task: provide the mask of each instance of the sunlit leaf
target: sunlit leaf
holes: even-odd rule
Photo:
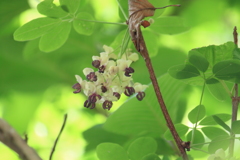
[[[232,42],[228,42],[221,45],[212,45],[205,47],[198,48],[191,50],[194,51],[195,51],[201,54],[206,58],[209,63],[209,67],[211,68],[217,63],[224,60],[231,59],[232,59],[232,51],[234,50],[235,46],[236,45]]]
[[[216,137],[223,136],[229,136],[227,132],[222,129],[215,127],[205,127],[201,128],[201,129],[206,136],[210,139],[212,140],[216,138]]]
[[[236,59],[240,60],[240,48],[235,48],[233,51],[233,58]]]
[[[198,106],[191,110],[188,115],[188,118],[191,123],[193,123],[193,124],[198,122],[205,116],[206,112],[204,105],[198,105]]]
[[[203,119],[199,124],[200,125],[216,125],[217,124],[213,117],[214,115],[211,115],[212,116],[208,116]],[[214,114],[216,115],[215,116],[219,117],[222,121],[226,122],[231,119],[231,115],[230,114],[226,114],[222,113],[223,114]]]
[[[57,26],[61,23],[61,21],[60,19],[56,19],[45,17],[43,18],[41,18],[35,19],[25,24],[21,27],[17,29],[14,33],[14,39],[18,41],[23,41],[32,40],[41,36],[48,32],[51,29]]]
[[[67,11],[71,13],[74,13],[75,14],[78,10],[80,6],[80,2],[84,0],[59,0],[60,4],[63,6],[65,7],[63,8],[67,8]]]
[[[228,60],[222,61],[218,63],[213,66],[213,72],[217,78],[224,80],[229,80],[234,82],[239,83],[240,75],[240,60],[234,59],[230,60]]]
[[[230,97],[229,93],[227,92],[222,83],[226,83],[225,82],[221,80],[220,82],[218,79],[211,78],[213,79],[210,79],[206,80],[206,85],[208,89],[213,96],[220,101],[224,101]]]
[[[205,57],[201,54],[198,52],[194,50],[191,50],[189,53],[188,58],[189,62],[193,65],[198,69],[203,72],[204,72],[208,69],[209,63]]]
[[[133,160],[137,160],[141,159],[145,156],[152,153],[155,153],[157,148],[157,144],[155,140],[153,138],[149,137],[142,137],[137,139],[131,143],[128,149],[128,153],[129,157]]]
[[[96,150],[98,158],[101,160],[128,160],[128,156],[127,153],[124,148],[117,144],[111,143],[102,143],[98,145]]]
[[[220,118],[216,115],[214,115],[213,118],[218,124],[228,131],[231,132],[231,128]]]
[[[174,16],[168,17],[160,17],[156,19],[154,19],[154,23],[152,25],[151,23],[150,29],[151,29],[158,33],[164,34],[168,34],[172,35],[173,34],[177,34],[189,30],[189,27],[187,26],[182,18]]]
[[[102,126],[103,125],[96,125],[85,131],[82,134],[85,140],[86,142],[87,140],[87,146],[85,147],[85,151],[95,150],[96,146],[100,144],[100,143],[107,142],[118,143],[116,144],[122,145],[127,141],[128,137],[126,136],[121,135],[106,131]]]
[[[185,79],[193,77],[196,77],[200,75],[199,71],[193,66],[188,64],[184,65],[179,65],[171,67],[168,71],[169,74],[173,77],[177,79]]]
[[[40,2],[37,7],[39,13],[40,13],[47,16],[52,17],[63,17],[67,15],[68,13],[63,10],[62,8],[57,6],[50,1],[45,1],[47,0]]]
[[[157,55],[158,51],[158,46],[157,48],[158,44],[158,37],[153,32],[147,31],[146,30],[142,32],[145,40],[146,42],[146,46],[147,46],[150,57],[153,57]]]
[[[232,127],[232,131],[236,134],[240,134],[240,120],[236,120],[238,121],[234,121]]]
[[[216,152],[215,151],[221,148],[224,150],[225,150],[229,147],[230,141],[230,137],[228,136],[221,136],[214,138],[208,146],[208,152],[212,154]]]
[[[94,19],[91,14],[85,12],[82,12],[78,13],[74,21],[73,22],[73,26],[76,31],[80,34],[87,35],[91,35],[93,33],[94,29],[95,22],[94,24],[94,22],[90,22],[87,20],[93,21]]]
[[[183,124],[176,124],[174,125],[176,130],[177,130],[178,135],[181,137],[185,136],[189,129],[190,128]],[[169,129],[164,133],[164,135],[165,139],[169,140],[173,140],[174,139]]]
[[[151,153],[153,154],[149,154],[143,157],[141,160],[161,160],[157,154]]]
[[[57,26],[52,30],[42,36],[40,40],[39,45],[40,50],[41,50],[45,52],[49,52],[57,49],[63,45],[66,41],[68,37],[71,30],[71,23],[70,23],[66,21],[64,22],[63,22]]]
[[[195,148],[200,148],[204,145],[203,144],[205,141],[204,135],[198,130],[194,129],[195,130],[191,130],[187,135],[187,140],[190,141],[191,141],[191,145],[194,145]]]

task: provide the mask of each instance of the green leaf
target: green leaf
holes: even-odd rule
[[[124,148],[117,144],[111,143],[102,143],[98,145],[96,150],[98,158],[101,160],[128,160],[128,156],[127,153]]]
[[[204,142],[205,142],[204,135],[198,130],[194,130],[196,129],[192,130],[187,134],[187,140],[190,141],[191,141],[191,145],[194,145],[195,148],[200,148],[202,147]],[[194,136],[192,140],[192,137],[194,131]]]
[[[235,48],[233,51],[233,59],[237,59],[240,60],[240,48]]]
[[[231,130],[229,126],[220,118],[218,116],[214,115],[213,118],[218,124],[228,131],[231,132]]]
[[[69,21],[65,21],[63,22],[57,26],[52,30],[42,36],[40,40],[39,45],[40,50],[46,52],[50,52],[59,48],[66,42],[68,37],[71,30],[71,23],[67,22]]]
[[[189,53],[188,58],[189,62],[193,65],[198,69],[203,72],[204,72],[208,69],[209,65],[209,63],[205,57],[200,53],[194,50],[191,50]]]
[[[188,131],[189,129],[190,128],[183,124],[176,124],[174,125],[176,130],[177,130],[178,134],[180,137],[184,137]],[[169,140],[173,140],[174,139],[169,129],[164,133],[164,135],[165,139]]]
[[[200,75],[199,71],[193,66],[188,64],[184,65],[179,65],[171,67],[168,71],[168,72],[173,78],[180,79],[185,79],[193,77],[196,77]]]
[[[209,63],[209,67],[211,68],[217,63],[224,60],[231,59],[232,59],[232,52],[235,48],[236,45],[232,42],[228,42],[221,45],[212,45],[205,47],[193,49],[192,51],[195,51],[201,54],[206,58]]]
[[[21,27],[17,29],[14,33],[14,39],[18,41],[23,41],[32,40],[37,38],[43,35],[49,31],[51,29],[59,25],[61,21],[60,19],[55,19],[51,18],[46,17],[42,18],[35,19],[25,24]]]
[[[206,115],[206,111],[204,105],[199,105],[193,109],[189,112],[188,117],[189,121],[194,124],[198,122]]]
[[[216,79],[213,78],[211,79],[206,80],[206,85],[208,89],[213,96],[220,101],[226,101],[224,100],[229,99],[230,95],[229,94],[224,87],[222,83],[226,83],[225,82],[221,80],[222,81],[220,81]]]
[[[93,33],[95,24],[94,22],[90,22],[86,20],[94,21],[94,19],[91,14],[83,12],[80,12],[80,14],[79,12],[73,22],[73,26],[76,31],[80,34],[87,35],[91,35]]]
[[[158,51],[158,46],[157,48],[158,44],[158,38],[156,34],[152,32],[147,30],[143,30],[143,33],[142,31],[145,41],[146,39],[146,46],[147,46],[150,57],[153,57],[157,55]]]
[[[217,124],[213,117],[213,116],[217,116],[218,117],[224,122],[225,122],[231,119],[231,115],[230,114],[226,114],[222,113],[223,114],[217,114],[205,117],[199,124],[200,125],[216,125]]]
[[[128,149],[128,153],[129,157],[133,160],[137,160],[141,159],[145,156],[152,153],[155,153],[157,149],[157,143],[153,138],[149,137],[142,137],[137,139],[131,143]]]
[[[80,6],[81,2],[82,1],[84,0],[59,0],[60,4],[65,8],[67,8],[67,11],[71,13],[76,14]]]
[[[98,144],[105,142],[109,142],[116,143],[120,145],[124,145],[129,138],[126,136],[121,135],[110,132],[109,132],[104,129],[102,124],[98,125],[96,125],[90,128],[82,133],[83,136],[85,141],[87,142],[87,146],[85,147],[85,151],[87,152],[91,150],[95,150]]]
[[[216,137],[223,136],[229,136],[227,132],[219,128],[215,127],[205,127],[201,128],[201,129],[206,136],[210,139],[212,140],[216,138]]]
[[[239,80],[240,78],[240,61],[235,59],[233,60],[228,60],[222,61],[218,63],[213,66],[213,72],[217,78],[224,80],[228,80],[238,83],[240,82]]]
[[[151,85],[145,90],[146,96],[140,103],[134,96],[127,101],[113,113],[110,115],[104,125],[104,128],[111,132],[112,132],[124,135],[135,134],[141,134],[148,135],[146,134],[156,135],[163,134],[167,128],[165,121],[163,117],[157,100],[155,96],[155,92],[152,85]],[[183,112],[185,109],[183,104],[181,108],[175,107],[183,103],[185,103],[185,99],[182,99],[181,96],[184,92],[186,88],[186,84],[172,78],[168,75],[164,75],[158,79],[159,84],[161,87],[162,94],[164,95],[166,105],[168,106],[168,111],[173,117],[174,122],[181,120]],[[173,102],[172,97],[174,97],[174,101]]]
[[[38,4],[37,8],[39,13],[40,13],[47,16],[52,17],[63,17],[67,15],[68,15],[68,13],[64,11],[61,7],[58,7],[50,1],[46,1],[46,0]]]
[[[230,141],[230,137],[228,136],[221,136],[214,138],[208,146],[208,152],[211,154],[215,153],[215,151],[221,148],[224,150],[225,150],[229,147]]]
[[[183,18],[175,16],[167,17],[160,17],[156,19],[154,19],[154,23],[152,25],[151,23],[150,29],[151,29],[158,33],[164,34],[168,34],[172,35],[173,34],[177,34],[183,32],[184,32],[190,29],[190,27],[186,25]]]
[[[232,127],[232,131],[236,134],[240,134],[240,120],[236,120],[238,121],[234,121]]]
[[[141,160],[161,160],[157,154],[152,153],[150,154],[149,154],[143,157]]]

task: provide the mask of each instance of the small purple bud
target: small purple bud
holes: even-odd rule
[[[126,68],[125,71],[125,76],[130,77],[131,75],[129,74],[134,73],[134,69],[131,67],[128,68]]]
[[[125,89],[124,93],[126,96],[130,96],[134,94],[135,93],[135,89],[132,87],[125,87]]]
[[[90,81],[97,81],[97,75],[96,77],[95,72],[91,72],[85,77]]]
[[[116,98],[120,99],[121,95],[117,92],[113,92],[113,96],[118,97]]]
[[[99,67],[99,71],[100,73],[104,73],[105,69],[105,66],[103,65]]]
[[[112,101],[105,100],[103,103],[102,107],[104,108],[102,109],[106,109],[110,110],[113,104]]]
[[[92,104],[88,101],[90,100],[86,100],[84,103],[84,107],[89,108],[91,105]]]
[[[137,93],[136,97],[139,101],[143,100],[143,99],[145,96],[145,92],[138,92],[138,95]]]
[[[101,89],[103,93],[107,92],[107,88],[105,86],[101,86]]]
[[[99,60],[95,60],[92,62],[92,66],[96,68],[99,68],[100,66],[100,61]]]
[[[81,85],[78,83],[74,84],[72,87],[73,89],[77,89],[72,93],[80,93],[81,91]]]

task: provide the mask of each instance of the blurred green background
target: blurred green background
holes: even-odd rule
[[[35,18],[42,16],[37,13],[36,6],[39,2],[38,0],[0,0],[0,74],[0,116],[8,122],[22,135],[25,133],[29,135],[29,145],[36,149],[43,159],[48,159],[53,144],[62,124],[64,114],[68,112],[68,122],[55,152],[54,159],[63,160],[93,160],[97,159],[93,149],[85,150],[87,143],[82,134],[86,130],[97,124],[104,123],[109,113],[108,111],[103,111],[100,106],[94,110],[90,110],[83,107],[83,103],[86,98],[81,94],[76,95],[72,93],[73,89],[71,87],[76,81],[74,75],[76,74],[83,75],[82,70],[86,67],[91,67],[91,57],[98,54],[103,51],[102,47],[104,44],[110,45],[121,31],[127,28],[123,26],[104,24],[96,24],[96,28],[92,36],[79,35],[72,29],[68,40],[62,47],[55,51],[48,53],[41,52],[38,48],[38,39],[28,42],[17,42],[13,40],[13,32],[19,27],[25,23]],[[183,63],[186,58],[187,53],[190,49],[214,44],[218,45],[233,40],[232,32],[234,26],[240,27],[240,0],[171,0],[170,4],[181,4],[181,8],[169,8],[164,11],[163,16],[173,15],[182,17],[185,21],[186,26],[190,28],[189,30],[180,34],[172,35],[160,34],[156,33],[157,37],[153,40],[147,35],[146,41],[148,46],[157,50],[157,55],[153,55],[153,64],[156,70],[157,76],[163,75],[167,70],[171,66]],[[101,0],[88,0],[86,6],[82,10],[90,13],[95,16],[95,20],[113,22],[124,22],[119,15],[117,3],[115,0],[104,0],[104,4]],[[216,101],[207,91],[204,101],[211,106],[219,106],[217,112],[215,107],[209,107],[206,114],[219,113],[231,113],[228,107],[230,103],[230,99],[223,102]],[[149,84],[150,80],[143,60],[140,60],[135,66],[134,80],[142,83]],[[188,99],[187,104],[187,112],[199,101],[200,87],[192,87],[191,92],[185,95]],[[17,155],[5,146],[0,143],[0,159],[7,160],[13,160],[18,159]],[[123,103],[124,99],[120,102],[115,104],[111,112],[115,110]]]

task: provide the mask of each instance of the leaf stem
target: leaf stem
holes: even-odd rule
[[[239,103],[238,90],[238,85],[236,82],[234,85],[234,96],[232,98],[232,113],[231,128],[233,128],[233,122],[237,120],[238,107]],[[231,133],[231,137],[232,139],[230,140],[229,151],[229,156],[232,157],[233,157],[234,149],[235,139],[235,135],[232,131]],[[238,37],[237,28],[235,25],[233,32],[233,36],[234,42],[236,44],[236,48],[238,45]]]
[[[110,22],[100,21],[91,20],[76,18],[73,19],[78,20],[90,22],[101,23],[108,24],[121,25],[125,25],[126,27],[127,24],[125,22],[121,23]]]
[[[125,19],[128,20],[128,18],[121,5],[119,2],[119,0],[116,0],[121,11]]]

